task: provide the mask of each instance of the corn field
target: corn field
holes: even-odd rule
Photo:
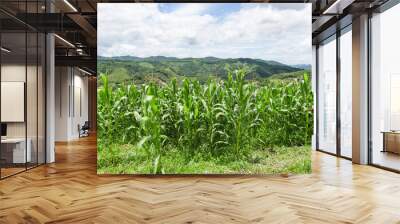
[[[244,79],[247,73],[245,68],[228,72],[228,78],[222,81],[210,80],[202,84],[198,81],[186,79],[178,83],[175,79],[164,85],[150,83],[139,86],[135,85],[123,85],[111,88],[105,75],[101,75],[101,84],[98,89],[98,140],[102,150],[107,150],[107,146],[112,144],[131,145],[143,149],[150,160],[156,161],[170,149],[177,150],[189,158],[197,154],[202,153],[218,156],[225,153],[233,154],[238,159],[246,157],[253,150],[267,149],[276,146],[298,146],[310,144],[313,127],[313,116],[312,112],[313,98],[309,76],[305,73],[302,80],[266,80],[262,82],[256,82]]]

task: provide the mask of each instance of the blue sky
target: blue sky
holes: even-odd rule
[[[116,56],[129,55],[143,57],[153,56],[194,57],[203,57],[212,56],[222,58],[234,58],[243,57],[277,61],[288,64],[310,64],[311,58],[311,4],[288,4],[246,3],[210,4],[182,3],[178,4],[134,3],[98,3],[98,54],[102,56]]]
[[[202,16],[208,14],[214,16],[218,18],[222,18],[228,14],[237,11],[239,11],[241,7],[241,4],[233,3],[222,3],[218,4],[207,4],[208,6],[206,11],[202,12]],[[161,12],[171,13],[181,8],[185,7],[185,3],[167,4],[169,3],[162,3],[158,5],[158,6]]]

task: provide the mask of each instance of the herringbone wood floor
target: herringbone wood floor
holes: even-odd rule
[[[67,144],[57,144],[57,163],[40,167],[10,178],[0,181],[0,223],[179,223],[374,223],[400,223],[400,175],[381,170],[373,167],[353,165],[348,161],[317,152],[313,154],[313,174],[298,176],[259,176],[255,177],[245,176],[208,177],[201,176],[179,177],[96,176],[96,142],[94,137]]]

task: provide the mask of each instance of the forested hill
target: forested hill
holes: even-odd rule
[[[141,83],[152,80],[159,82],[165,82],[174,77],[178,79],[185,77],[192,77],[203,81],[207,79],[211,76],[222,79],[226,78],[226,67],[236,67],[245,65],[251,68],[251,72],[246,78],[253,79],[267,78],[273,75],[302,71],[302,69],[283,64],[275,61],[267,61],[259,59],[242,58],[226,59],[222,59],[213,57],[197,58],[181,58],[158,56],[143,58],[131,56],[107,57],[98,56],[98,72],[108,74],[111,83],[115,83],[130,82]]]

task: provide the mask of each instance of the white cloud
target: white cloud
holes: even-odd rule
[[[311,8],[309,4],[303,4],[242,4],[239,10],[229,9],[230,11],[221,15],[223,5],[209,4],[185,4],[173,5],[167,10],[154,3],[130,3],[126,4],[120,3],[99,3],[98,8],[98,51],[101,56],[112,56],[131,55],[143,57],[158,55],[180,57],[202,57],[211,56],[223,58],[248,57],[274,60],[289,64],[297,64],[304,63],[311,64]]]

